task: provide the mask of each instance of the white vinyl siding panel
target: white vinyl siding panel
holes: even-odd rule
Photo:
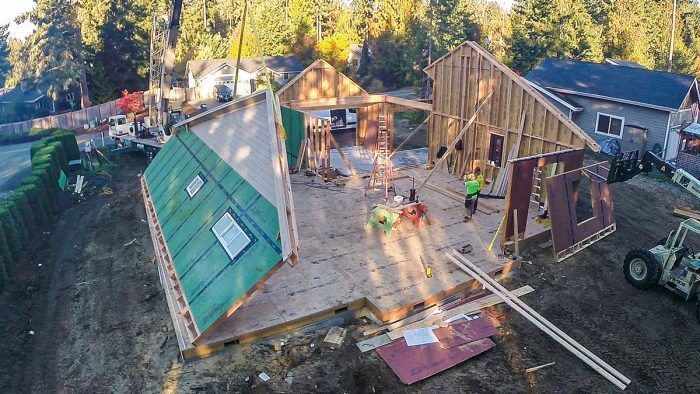
[[[644,136],[641,130],[629,127],[631,125],[641,126],[648,129],[647,149],[651,149],[656,143],[662,147],[665,145],[669,116],[668,112],[636,106],[573,95],[568,96],[582,106],[584,110],[580,112],[574,112],[572,120],[598,142],[605,140],[612,137],[595,132],[598,112],[617,116],[625,118],[625,126],[623,130],[623,138],[619,140],[622,146],[622,150],[642,149],[644,142]]]
[[[271,203],[276,206],[277,200],[275,186],[277,182],[274,166],[272,164],[273,155],[272,150],[272,136],[268,121],[269,114],[266,103],[263,101],[229,113],[224,114],[194,126],[192,130],[206,145],[225,161],[244,179]]]

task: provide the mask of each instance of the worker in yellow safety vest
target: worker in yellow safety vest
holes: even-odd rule
[[[470,220],[474,213],[476,212],[479,194],[480,191],[483,187],[485,182],[480,167],[476,167],[471,174],[467,175],[465,179],[465,192],[466,190],[465,206],[467,213],[464,219]]]

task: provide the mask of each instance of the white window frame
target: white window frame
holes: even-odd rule
[[[192,198],[201,190],[201,189],[204,184],[204,180],[200,174],[197,174],[186,187],[186,191],[191,199]]]
[[[245,249],[250,243],[251,239],[228,211],[212,226],[212,231],[215,235],[231,259],[233,259]],[[232,241],[240,237],[245,237],[246,242],[241,247],[236,250],[230,249],[230,242],[228,245],[223,237],[231,231],[236,231],[238,232]],[[219,234],[215,229],[223,220],[230,220],[231,223]]]
[[[594,128],[594,133],[603,135],[614,138],[621,139],[623,138],[625,123],[625,118],[620,116],[599,112],[597,112],[595,130]],[[621,121],[620,136],[613,134],[600,132],[598,129],[600,116],[606,116],[612,119],[617,119]],[[610,124],[607,130],[610,131]]]

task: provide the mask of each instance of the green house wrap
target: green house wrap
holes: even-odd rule
[[[230,103],[194,117],[176,126],[176,131],[146,170],[144,176],[149,195],[187,308],[195,326],[189,338],[193,343],[230,315],[271,271],[285,261],[294,262],[297,254],[297,241],[285,146],[274,120],[275,103],[266,91],[244,99]]]

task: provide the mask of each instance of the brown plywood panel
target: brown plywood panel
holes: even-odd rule
[[[555,256],[578,244],[589,239],[614,224],[613,204],[611,186],[604,181],[608,172],[607,163],[603,162],[577,170],[569,171],[547,179],[547,189],[550,194],[549,203],[552,228],[553,247]],[[592,217],[579,222],[577,210],[577,199],[579,193],[583,193],[581,198],[589,197],[592,209]],[[583,178],[590,179],[588,194],[581,190]],[[581,203],[587,204],[588,200]]]
[[[412,384],[459,364],[495,346],[494,342],[487,338],[447,349],[444,349],[437,343],[409,347],[403,339],[376,349],[377,353],[390,367],[405,384]]]
[[[538,155],[533,157],[516,159],[510,162],[511,168],[509,175],[506,198],[506,221],[503,236],[504,242],[512,238],[514,234],[514,227],[513,222],[514,216],[513,211],[517,209],[518,213],[518,229],[520,233],[524,233],[526,228],[528,214],[530,203],[530,196],[532,192],[533,178],[533,173],[536,168],[542,167],[556,163],[563,163],[564,169],[580,168],[583,163],[584,151],[580,149]]]

